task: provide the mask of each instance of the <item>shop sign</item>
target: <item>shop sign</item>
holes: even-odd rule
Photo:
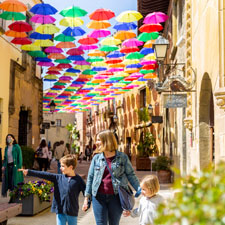
[[[172,94],[168,95],[164,95],[164,108],[183,108],[187,107],[187,94]]]

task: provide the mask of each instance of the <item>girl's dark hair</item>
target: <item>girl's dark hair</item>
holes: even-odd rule
[[[17,142],[14,136],[15,135],[9,134],[7,134],[6,139],[6,145],[8,145],[7,140],[8,136],[10,136],[14,139],[13,144],[13,145],[17,144]]]
[[[47,143],[45,139],[42,139],[39,146],[41,148],[43,148],[47,146]]]

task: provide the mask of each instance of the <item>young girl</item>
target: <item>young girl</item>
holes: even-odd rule
[[[153,225],[154,223],[155,216],[156,218],[158,205],[164,201],[163,197],[161,195],[157,194],[160,188],[159,182],[157,176],[153,175],[147,175],[142,181],[140,185],[142,190],[141,192],[142,196],[140,200],[139,206],[140,207],[131,211],[131,217],[135,217],[139,216],[139,224],[142,225]],[[124,216],[128,216],[129,215],[128,211],[124,212]]]

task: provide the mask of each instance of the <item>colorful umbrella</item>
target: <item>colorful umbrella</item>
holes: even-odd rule
[[[108,30],[104,29],[99,29],[101,30],[95,30],[89,33],[88,36],[95,38],[99,38],[108,36],[112,33]]]
[[[59,24],[66,27],[76,27],[80,26],[84,24],[84,21],[82,19],[75,17],[76,18],[70,17],[66,17],[68,18],[64,18],[60,20]]]
[[[144,32],[140,34],[137,38],[139,40],[145,42],[150,40],[154,40],[158,38],[159,37],[159,33],[157,32],[155,32],[149,33]]]
[[[25,38],[14,38],[11,42],[11,43],[19,45],[25,45],[33,43],[29,40],[31,39]]]
[[[4,11],[1,15],[0,13],[0,18],[6,20],[13,20],[18,21],[25,20],[26,18],[26,16],[24,14],[15,12],[10,12]]]
[[[68,56],[67,59],[75,61],[81,61],[86,60],[80,55],[70,55],[72,56]]]
[[[104,61],[104,58],[102,57],[90,57],[85,61],[90,62],[99,62]]]
[[[143,45],[143,42],[138,40],[135,38],[130,38],[132,39],[125,40],[122,44],[122,46],[129,47],[134,47]]]
[[[38,62],[38,64],[37,65],[46,67],[53,66],[54,66],[54,63],[50,62]]]
[[[16,21],[18,22],[15,22],[11,24],[8,26],[10,30],[11,30],[19,32],[29,32],[33,30],[32,26],[26,22],[20,21]]]
[[[109,37],[104,39],[99,43],[102,45],[117,45],[121,44],[121,40],[120,39],[116,39],[113,37]]]
[[[65,35],[70,36],[81,36],[85,34],[86,33],[82,28],[78,27],[74,27],[74,28],[69,27],[67,28],[63,31],[64,36]]]
[[[116,46],[112,45],[107,46],[109,45],[104,45],[100,47],[99,50],[102,51],[108,52],[117,50],[120,49]]]
[[[111,26],[111,24],[107,21],[102,20],[104,21],[98,21],[94,20],[90,22],[87,24],[87,26],[88,28],[93,29],[97,29],[95,30],[101,29],[105,29]]]
[[[10,12],[22,12],[27,11],[27,6],[23,3],[17,0],[7,0],[3,1],[0,5],[0,9]]]
[[[39,14],[35,15],[32,17],[31,17],[30,21],[34,23],[45,24],[53,24],[56,20],[55,18],[49,15],[37,15]]]
[[[117,30],[118,31],[123,30],[127,31],[136,29],[137,27],[137,25],[133,22],[127,23],[121,22],[117,22],[116,25],[115,24],[113,28]]]
[[[71,42],[60,42],[55,46],[58,48],[72,48],[76,47],[75,43]]]
[[[34,39],[43,40],[52,39],[52,35],[48,34],[41,34],[37,32],[35,32],[31,34],[30,37],[30,38]]]
[[[139,12],[132,10],[128,11],[126,11],[122,12],[118,17],[117,15],[116,20],[120,22],[132,22],[140,20],[143,17]]]
[[[35,14],[44,15],[52,15],[58,12],[54,7],[49,4],[44,3],[40,3],[35,5],[30,9],[30,13],[31,12]]]
[[[87,13],[88,12],[84,10],[79,7],[75,6],[71,6],[73,7],[70,7],[61,11],[60,14],[65,17],[82,17],[86,15]]]
[[[136,37],[136,34],[134,32],[130,31],[118,31],[114,36],[114,38],[122,40],[124,40]]]
[[[38,32],[42,34],[54,34],[60,31],[60,29],[54,25],[52,24],[44,24],[42,25],[41,25],[36,28],[36,32]]]
[[[154,45],[155,40],[151,40],[147,41],[144,45],[145,48],[152,48],[153,43]]]
[[[45,47],[54,46],[54,43],[50,40],[36,40],[33,44],[41,47]]]
[[[9,30],[5,32],[5,35],[11,37],[22,38],[27,37],[27,34],[24,32],[19,32],[11,30]]]
[[[121,51],[114,51],[110,53],[106,56],[109,58],[119,58],[125,56],[125,54],[120,52]]]
[[[142,55],[142,54],[138,52],[133,52],[135,53],[129,53],[126,57],[126,59],[140,59],[144,57],[144,55]]]
[[[51,74],[56,75],[60,75],[61,73],[60,72],[56,70],[56,71],[51,70],[46,72],[48,74],[50,74],[53,75]]]
[[[101,56],[105,57],[106,53],[102,51],[97,50],[93,50],[89,52],[88,55],[89,56]]]
[[[87,36],[81,38],[77,41],[81,44],[86,45],[90,45],[98,43],[99,40],[96,38],[91,37]]]
[[[141,54],[145,55],[154,53],[154,49],[150,48],[142,48],[140,52]]]
[[[65,42],[70,42],[75,40],[75,38],[71,36],[67,36],[63,34],[60,34],[54,37],[55,42],[56,41]]]
[[[119,50],[121,51],[119,52],[127,54],[132,52],[136,52],[140,50],[139,49],[138,47],[125,47]]]
[[[46,48],[44,51],[47,53],[61,53],[64,51],[60,48],[58,48],[54,46],[53,46]]]
[[[96,49],[99,47],[96,45],[80,45],[78,48],[78,49],[83,50],[91,50]]]
[[[139,29],[140,32],[147,32],[145,33],[157,32],[163,30],[163,26],[160,24],[146,24],[142,25]]]
[[[62,63],[66,64],[71,63],[71,60],[70,60],[66,58],[67,59],[58,59],[54,61],[57,63]]]
[[[66,53],[66,54],[71,55],[80,55],[84,54],[84,51],[77,48],[75,48],[68,50]]]
[[[50,53],[48,56],[48,58],[53,59],[65,59],[66,57],[66,56],[60,53]]]
[[[143,22],[145,24],[155,24],[165,22],[169,17],[165,14],[161,12],[155,12],[148,14],[145,18]]]
[[[21,46],[21,50],[28,51],[41,51],[41,47],[39,46],[37,46],[33,44],[27,44],[29,45],[25,45]]]
[[[32,51],[28,52],[29,55],[33,57],[47,57],[47,56],[44,52],[40,51]]]
[[[98,9],[94,11],[94,12],[89,15],[89,17],[91,20],[95,20],[99,21],[104,20],[108,20],[114,17],[115,17],[114,11],[113,13],[111,10],[107,9],[100,8],[102,9]]]

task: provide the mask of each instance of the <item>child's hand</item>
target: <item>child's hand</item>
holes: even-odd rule
[[[24,176],[27,176],[28,172],[28,169],[18,169],[18,172],[23,172]]]
[[[123,212],[123,216],[126,217],[130,216],[131,212],[129,211],[124,210]]]

